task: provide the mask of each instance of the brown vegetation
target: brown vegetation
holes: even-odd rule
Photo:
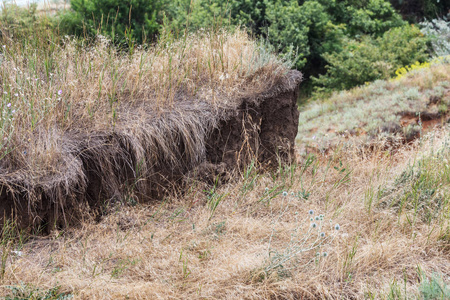
[[[62,46],[51,45],[50,49],[38,49],[32,44],[11,41],[5,46],[0,67],[2,76],[3,111],[7,120],[3,126],[1,150],[0,171],[2,215],[14,215],[22,225],[57,227],[76,222],[90,214],[100,213],[106,202],[122,201],[124,192],[132,192],[136,200],[161,199],[164,193],[178,185],[186,174],[194,174],[206,164],[212,164],[227,169],[235,168],[238,160],[246,162],[248,153],[262,161],[276,161],[275,155],[285,159],[292,156],[294,139],[297,131],[298,114],[295,103],[295,92],[301,79],[301,73],[289,70],[289,66],[256,42],[248,39],[246,33],[238,30],[234,33],[210,32],[191,35],[181,40],[173,40],[170,35],[162,35],[160,42],[150,49],[136,49],[125,54],[107,45],[108,41],[101,38],[94,46],[85,46],[74,40],[66,40]],[[55,73],[49,72],[49,64]]]
[[[388,299],[390,294],[410,298],[419,297],[418,287],[424,281],[422,274],[450,274],[448,223],[449,167],[441,162],[448,159],[448,131],[437,133],[412,145],[404,147],[393,156],[385,151],[365,152],[337,151],[327,156],[305,159],[300,164],[278,169],[276,176],[261,174],[250,168],[239,176],[239,181],[215,188],[196,181],[184,197],[168,198],[162,202],[131,207],[118,205],[98,223],[86,222],[80,228],[54,232],[48,237],[35,237],[25,243],[10,245],[2,287],[3,296],[12,293],[6,286],[26,283],[29,290],[37,287],[44,290],[60,286],[59,293],[72,293],[75,299],[206,299],[270,299]],[[406,177],[414,168],[422,181],[425,177],[427,185],[418,185],[416,176]],[[418,207],[409,198],[416,190]],[[435,194],[427,194],[428,189],[435,189]]]

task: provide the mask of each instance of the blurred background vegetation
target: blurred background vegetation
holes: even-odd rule
[[[283,56],[294,52],[297,56],[295,67],[304,73],[306,79],[302,89],[302,98],[316,97],[338,90],[348,89],[374,80],[391,78],[399,68],[419,62],[423,63],[432,58],[437,41],[448,45],[450,40],[449,25],[450,1],[440,0],[251,0],[71,0],[70,5],[51,14],[38,10],[36,4],[20,7],[14,4],[3,4],[0,16],[1,39],[20,38],[33,42],[36,32],[46,32],[53,42],[62,42],[64,36],[79,36],[88,41],[99,35],[106,36],[114,44],[124,49],[132,49],[137,45],[148,45],[154,43],[162,33],[169,33],[174,37],[181,37],[190,31],[209,30],[214,27],[234,28],[238,26],[246,28],[253,37],[267,40]]]

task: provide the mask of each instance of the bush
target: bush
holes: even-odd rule
[[[427,44],[428,40],[420,31],[418,28],[412,25],[407,25],[398,28],[394,28],[388,31],[379,38],[373,38],[367,35],[363,36],[360,40],[352,39],[347,39],[343,51],[339,52],[326,53],[324,56],[328,64],[326,74],[313,79],[318,86],[316,91],[328,92],[335,89],[339,90],[348,89],[366,82],[373,81],[379,79],[387,79],[395,75],[395,71],[404,66],[417,62],[425,62],[428,58],[428,48]]]
[[[0,20],[1,28],[0,35],[3,39],[4,35],[16,39],[28,38],[38,31],[44,31],[49,28],[51,28],[51,21],[47,18],[38,16],[37,11],[37,3],[32,3],[26,8],[13,4],[5,4],[0,11]]]
[[[101,34],[110,38],[114,43],[128,43],[133,42],[142,43],[146,41],[154,39],[159,32],[162,22],[163,16],[162,12],[164,5],[163,0],[129,0],[125,1],[121,0],[71,0],[71,7],[73,11],[62,14],[60,20],[60,27],[65,33],[79,35],[83,33],[91,35]]]
[[[387,0],[366,0],[362,1],[346,0],[342,1],[324,0],[309,0],[305,1],[291,0],[235,0],[231,1],[211,0],[201,0],[193,2],[186,0],[176,0],[169,8],[173,28],[182,31],[188,23],[191,30],[208,27],[219,22],[223,26],[233,26],[240,25],[250,29],[253,34],[267,38],[272,44],[277,46],[285,53],[289,53],[295,48],[298,53],[298,59],[296,67],[301,70],[306,76],[323,73],[327,62],[323,58],[323,53],[342,51],[345,36],[353,37],[365,34],[371,34],[379,36],[392,27],[401,26],[405,24]]]
[[[434,54],[439,57],[444,57],[450,55],[450,22],[443,19],[436,19],[429,22],[424,22],[420,24],[422,27],[422,32],[430,38]]]

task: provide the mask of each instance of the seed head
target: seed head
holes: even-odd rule
[[[314,211],[313,210],[309,210],[309,214],[312,215],[314,214]]]
[[[283,191],[282,195],[285,197],[289,194],[285,191]]]
[[[317,224],[315,223],[313,223],[311,224],[312,228],[316,228],[317,226]]]
[[[323,257],[327,257],[328,255],[328,253],[327,252],[323,252]]]
[[[323,232],[321,232],[320,235],[321,237],[325,237],[325,233]]]
[[[340,226],[341,225],[337,224],[334,226],[335,230],[340,230]]]

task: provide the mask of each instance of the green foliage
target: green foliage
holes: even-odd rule
[[[286,3],[279,0],[274,3],[268,4],[267,19],[270,24],[268,28],[268,38],[273,44],[278,45],[283,49],[291,50],[295,48],[298,54],[298,61],[296,66],[299,70],[305,67],[310,70],[323,66],[321,59],[321,54],[330,51],[334,51],[340,49],[340,42],[343,36],[344,25],[335,25],[332,21],[332,17],[326,11],[326,7],[316,1],[306,1],[303,5],[299,5],[296,0],[292,0]]]
[[[47,290],[43,290],[26,284],[22,284],[18,286],[7,286],[12,292],[4,298],[7,300],[65,300],[72,299],[72,295],[70,294],[60,292],[60,287],[58,286]]]
[[[46,31],[46,29],[51,28],[51,23],[49,19],[44,17],[40,17],[37,13],[37,3],[32,3],[26,8],[13,4],[4,4],[0,12],[0,24],[1,28],[0,33],[0,37],[3,38],[7,36],[18,40],[22,39],[26,39],[30,36],[33,36],[35,32],[39,32]]]
[[[379,79],[387,79],[393,76],[396,70],[404,66],[409,65],[417,61],[424,62],[428,57],[427,51],[428,49],[427,40],[417,27],[406,25],[401,27],[391,29],[385,33],[380,37],[376,38],[366,35],[359,40],[353,39],[347,39],[343,51],[325,53],[324,57],[328,63],[327,67],[327,74],[321,75],[313,79],[318,86],[317,91],[325,91],[349,89],[355,86]]]
[[[227,1],[213,0],[209,1],[203,0],[195,1],[179,0],[172,3],[169,12],[172,28],[179,32],[189,27],[192,31],[201,28],[207,28],[214,24],[222,26],[234,26],[239,25],[250,29],[251,33],[268,39],[270,43],[277,46],[283,54],[297,51],[298,57],[296,68],[301,70],[307,76],[323,73],[327,63],[323,56],[324,53],[332,53],[341,51],[345,42],[344,36],[352,38],[364,34],[369,34],[379,36],[391,28],[401,26],[405,23],[386,0],[344,1],[322,0],[309,0],[305,1],[291,0],[241,0]]]
[[[380,35],[382,34],[391,28],[398,27],[404,24],[404,21],[402,21],[401,16],[397,14],[390,4],[390,3],[384,0],[373,0],[357,1],[347,0],[337,5],[344,6],[347,10],[341,9],[343,12],[341,16],[340,22],[348,25],[348,32],[349,36],[355,36],[363,34],[371,34]]]
[[[431,39],[432,48],[435,56],[439,57],[443,57],[450,56],[450,21],[442,19],[435,19],[430,22],[423,22],[420,24],[422,27],[421,31]]]
[[[101,34],[110,37],[113,42],[124,43],[129,44],[132,40],[141,43],[151,40],[158,34],[162,23],[164,3],[160,0],[153,0],[149,1],[141,0],[129,0],[125,1],[119,0],[71,0],[71,7],[73,11],[61,14],[61,28],[72,34],[80,34],[81,31],[91,35]]]
[[[444,282],[442,276],[438,274],[434,274],[429,280],[423,272],[422,277],[421,285],[419,286],[419,290],[421,294],[421,298],[425,300],[442,299],[450,299],[450,286]]]

